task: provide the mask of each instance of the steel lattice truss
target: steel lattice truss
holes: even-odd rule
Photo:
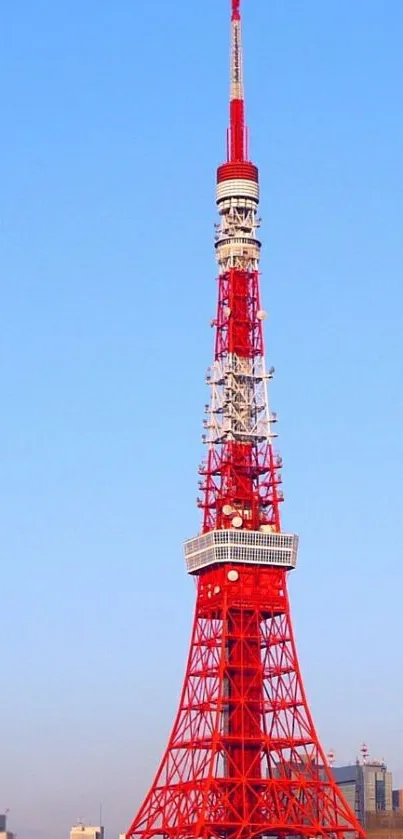
[[[266,372],[262,329],[265,313],[261,308],[259,281],[260,242],[257,237],[259,193],[258,170],[248,159],[243,95],[240,0],[232,0],[231,90],[227,161],[217,171],[217,205],[219,216],[215,242],[219,275],[213,364],[206,377],[211,392],[204,423],[207,454],[200,468],[198,503],[203,512],[202,533],[185,543],[188,570],[197,578],[197,600],[187,668],[179,708],[162,762],[149,792],[127,834],[127,839],[197,839],[242,839],[299,836],[311,839],[365,835],[335,782],[316,733],[302,683],[292,629],[287,591],[287,573],[295,567],[298,537],[281,531],[281,459],[274,449],[276,417],[269,410],[268,387],[274,368]]]
[[[130,831],[130,836],[218,837],[229,836],[246,838],[260,835],[343,836],[360,828],[333,779],[318,741],[303,689],[291,625],[285,572],[253,567],[243,570],[238,581],[230,582],[226,568],[213,569],[199,579],[195,620],[183,692],[178,713],[165,755],[154,783]],[[270,604],[270,612],[262,603]]]

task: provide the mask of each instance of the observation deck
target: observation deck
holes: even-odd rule
[[[298,536],[293,534],[244,530],[240,531],[231,528],[211,531],[188,540],[184,544],[185,562],[189,574],[196,574],[205,567],[223,564],[249,564],[280,567],[290,570],[296,567],[298,546]]]

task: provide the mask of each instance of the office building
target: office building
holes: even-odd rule
[[[403,812],[403,789],[395,789],[392,793],[392,798],[393,810],[396,811]]]
[[[341,789],[347,802],[355,814],[360,823],[363,825],[365,824],[365,802],[364,789],[363,766],[358,763],[350,765],[338,767],[333,767],[332,771],[337,784]]]
[[[6,815],[4,814],[0,814],[0,839],[14,839],[14,834],[11,832],[7,830],[7,822]]]
[[[70,835],[70,839],[104,839],[104,826],[99,826],[87,825],[80,823],[71,828]]]
[[[392,812],[393,808],[392,797],[392,773],[387,771],[387,767],[383,761],[368,760],[362,767],[364,780],[364,798],[365,812],[369,813],[380,812]]]
[[[346,799],[362,825],[366,825],[368,814],[379,813],[393,813],[392,790],[392,774],[388,772],[385,762],[366,759],[365,761],[345,766],[333,768],[334,778],[342,790]]]

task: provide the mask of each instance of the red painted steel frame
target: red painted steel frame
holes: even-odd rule
[[[198,505],[204,510],[203,532],[227,526],[222,511],[226,504],[243,509],[246,529],[255,530],[263,523],[271,524],[276,531],[280,531],[280,520],[279,505],[283,498],[279,488],[281,481],[280,469],[281,459],[276,457],[268,440],[255,444],[232,441],[215,447],[209,451],[206,465],[199,470],[204,480],[201,484],[203,498]],[[262,322],[258,317],[260,306],[259,281],[258,272],[232,270],[219,277],[219,291],[216,324],[215,361],[221,361],[231,354],[243,359],[251,359],[264,355]],[[226,311],[231,311],[231,318],[227,316]]]
[[[342,837],[356,835],[363,839],[364,833],[335,782],[316,734],[302,682],[292,629],[287,588],[287,572],[279,567],[224,565],[202,569],[198,577],[196,609],[187,668],[176,720],[156,778],[127,834],[128,839],[150,839],[155,836],[176,839],[251,839],[255,837]],[[270,438],[250,442],[232,439],[210,447],[205,465],[200,468],[204,532],[231,526],[223,511],[225,504],[242,511],[244,529],[257,531],[264,523],[280,533],[281,463]],[[216,325],[215,362],[236,358],[251,363],[264,357],[258,271],[232,268],[220,275]],[[246,135],[243,98],[231,100],[228,161],[218,169],[218,182],[234,179],[258,182],[257,169],[246,158]],[[231,0],[233,27],[240,24],[240,0]]]
[[[342,837],[351,832],[364,835],[334,780],[317,737],[302,684],[291,623],[285,571],[272,568],[235,566],[240,578],[232,583],[228,578],[229,565],[204,572],[199,578],[195,618],[184,685],[177,716],[165,755],[150,791],[128,833],[133,839],[156,836],[250,839],[262,836]]]

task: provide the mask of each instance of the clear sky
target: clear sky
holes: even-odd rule
[[[194,585],[184,572],[182,541],[198,531],[199,515],[195,505],[203,407],[207,397],[203,374],[211,359],[216,287],[213,243],[215,166],[223,159],[227,116],[228,0],[138,2],[134,0],[2,0],[0,16],[1,185],[0,244],[1,287],[0,326],[1,404],[0,418],[1,626],[0,808],[10,807],[10,824],[22,839],[62,839],[76,818],[97,821],[100,801],[109,835],[127,828],[165,745],[181,684],[194,604]],[[403,786],[402,563],[403,184],[402,1],[391,0],[243,0],[246,79],[252,157],[261,169],[264,252],[262,283],[268,362],[277,368],[271,401],[279,414],[279,447],[284,459],[284,526],[301,534],[299,565],[291,583],[294,618],[306,687],[324,747],[335,749],[337,762],[354,760],[364,739],[373,757],[384,757]]]

